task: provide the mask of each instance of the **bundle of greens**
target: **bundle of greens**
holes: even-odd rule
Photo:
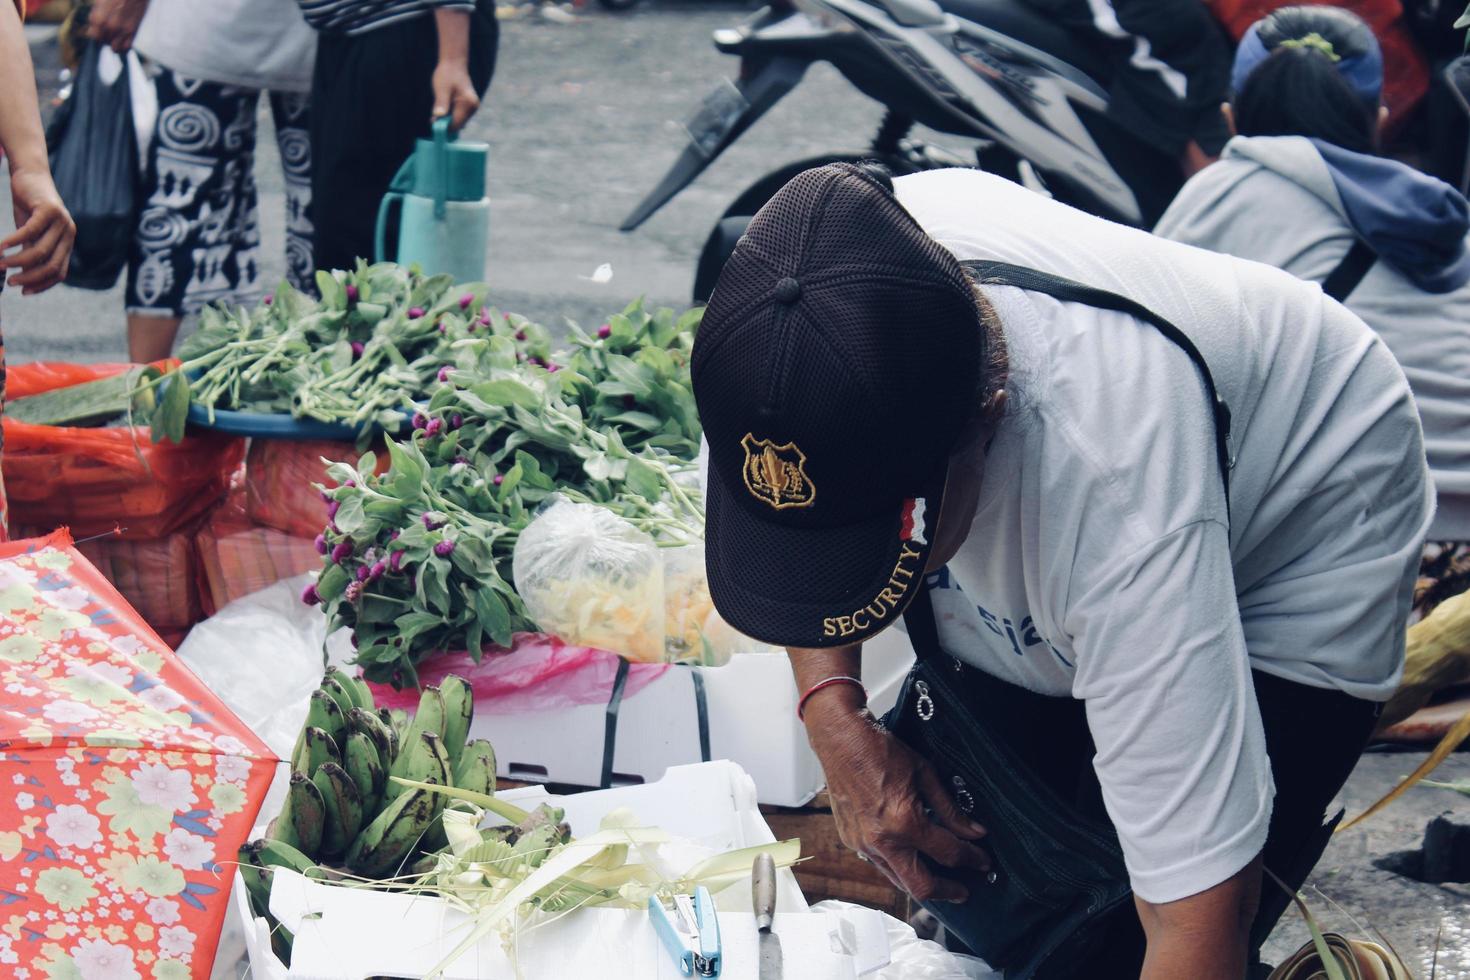
[[[349,426],[366,435],[375,429],[398,432],[416,403],[426,397],[453,343],[485,330],[493,313],[483,305],[488,290],[484,283],[456,286],[449,275],[427,277],[396,264],[360,265],[351,272],[317,273],[318,300],[283,283],[265,303],[252,310],[211,307],[201,312],[199,329],[180,346],[181,368],[148,384],[166,386],[151,421],[155,438],[180,438],[190,401],[209,411],[230,410],[283,415]]]
[[[692,485],[700,431],[689,379],[689,356],[700,311],[647,313],[637,301],[590,336],[573,326],[572,348],[558,361],[545,357],[546,330],[522,318],[506,315],[479,319],[482,329],[453,341],[407,440],[387,442],[391,467],[377,476],[372,453],[353,464],[334,463],[327,472],[339,486],[324,492],[329,523],[316,543],[326,562],[319,580],[302,598],[325,605],[332,629],[350,627],[364,676],[377,682],[416,687],[415,663],[436,652],[464,649],[477,659],[486,640],[506,646],[515,630],[534,629],[510,581],[515,539],[552,495],[606,507],[667,546],[687,544],[702,535],[702,509]]]

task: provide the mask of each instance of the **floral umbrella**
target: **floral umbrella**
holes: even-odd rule
[[[227,904],[233,857],[247,836],[274,772],[276,758],[171,652],[107,582],[74,548],[65,530],[46,537],[0,545],[0,809],[0,973],[21,980],[168,980],[208,977]]]

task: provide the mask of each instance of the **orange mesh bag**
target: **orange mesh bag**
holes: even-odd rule
[[[27,424],[6,417],[3,422],[4,454],[0,465],[9,494],[10,518],[17,524],[47,528],[67,526],[81,539],[123,527],[122,537],[133,541],[160,538],[190,523],[223,496],[230,477],[244,457],[244,440],[212,432],[190,433],[180,444],[151,442],[148,429],[67,427]],[[120,374],[128,365],[85,365],[37,363],[11,366],[7,372],[10,399]]]
[[[285,579],[321,568],[322,561],[311,538],[293,536],[276,529],[258,525],[249,518],[245,505],[246,493],[237,489],[204,523],[195,538],[200,573],[197,580],[204,614],[210,617],[228,603]]]
[[[199,564],[194,545],[199,521],[195,520],[190,525],[155,539],[135,540],[109,535],[73,544],[128,602],[144,621],[172,647],[176,647],[193,625],[204,618],[199,592]],[[53,529],[17,525],[15,537],[42,537]]]
[[[328,478],[323,460],[356,462],[362,454],[350,441],[311,440],[299,441],[254,439],[247,455],[244,511],[252,523],[298,537],[312,538],[321,532],[326,522],[325,506],[314,484],[336,485]],[[377,473],[385,472],[388,465],[387,451],[379,444],[372,447],[378,458]]]

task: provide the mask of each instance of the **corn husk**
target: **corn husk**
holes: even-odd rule
[[[1463,593],[1442,602],[1427,618],[1408,628],[1404,674],[1398,690],[1384,708],[1377,728],[1381,731],[1406,718],[1428,703],[1435,693],[1448,687],[1470,682],[1470,593]]]

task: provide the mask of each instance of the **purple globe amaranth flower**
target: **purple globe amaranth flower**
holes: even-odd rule
[[[414,429],[419,430],[425,429],[429,421],[428,417],[422,413],[416,413],[413,418],[412,425]]]
[[[597,330],[597,337],[600,339],[605,339],[610,337],[612,330],[609,324],[604,324]]]
[[[314,540],[314,544],[317,554],[326,555],[330,549],[324,534],[318,534]]]
[[[331,553],[331,560],[336,563],[340,563],[345,559],[353,554],[353,547],[350,541],[344,540],[335,545]]]
[[[358,582],[366,582],[370,575],[370,567],[366,565],[361,565],[356,569],[355,576]]]
[[[330,503],[333,499],[326,489],[319,489],[319,495],[324,503]]]
[[[374,581],[380,578],[386,573],[388,566],[387,560],[379,560],[374,563],[369,572],[369,578]]]
[[[446,539],[435,544],[433,550],[434,554],[439,557],[447,557],[452,554],[455,549],[455,541]]]
[[[422,521],[426,529],[432,531],[437,529],[443,526],[442,522],[436,520],[427,512],[422,515]]]
[[[441,419],[437,418],[431,418],[428,422],[424,430],[426,436],[430,438],[435,438],[443,428],[443,423]]]
[[[334,520],[341,506],[339,501],[333,499],[328,502],[327,509],[327,513],[329,520]]]
[[[356,303],[359,298],[359,291],[357,286],[349,283],[345,288],[345,295],[349,303]]]
[[[462,310],[466,309],[474,302],[475,298],[472,293],[465,293],[459,299],[459,305]]]
[[[301,599],[303,603],[310,606],[314,606],[319,604],[323,601],[315,584],[312,584],[305,587],[301,595]]]
[[[503,484],[504,479],[504,475],[498,473],[494,476],[493,481],[494,485],[499,486]]]
[[[450,367],[446,365],[441,367],[436,375],[439,382],[443,383],[449,381]]]
[[[455,464],[469,464],[471,460],[467,457],[462,455],[458,455],[453,458],[452,462]]]
[[[350,346],[354,360],[361,358],[365,349],[365,344],[360,341],[351,341]]]
[[[264,305],[268,306],[272,305],[273,301],[273,296],[266,296],[264,299]]]
[[[514,336],[517,341],[525,341],[528,337],[523,329],[517,331]]]
[[[401,566],[406,552],[399,550],[394,552],[389,556],[388,563],[388,568],[392,573],[397,573],[401,570]]]
[[[463,426],[464,422],[463,414],[455,413],[451,417],[449,422],[451,430],[458,430]]]
[[[561,365],[554,362],[546,362],[546,370],[550,373],[555,373],[561,369]]]
[[[477,322],[472,321],[467,324],[467,333],[474,334],[477,329]]]
[[[410,308],[407,312],[408,319],[418,319],[423,317],[426,312],[423,308],[415,306]]]
[[[438,332],[442,335],[447,335],[447,326],[441,322],[436,324]]]
[[[358,485],[355,480],[350,478],[344,482],[342,486],[350,488],[354,488]]]
[[[399,537],[401,532],[395,529],[390,535],[390,540],[397,540]]]
[[[348,603],[353,604],[357,602],[361,595],[363,588],[362,583],[354,581],[349,583],[346,588],[344,593],[344,597]]]

